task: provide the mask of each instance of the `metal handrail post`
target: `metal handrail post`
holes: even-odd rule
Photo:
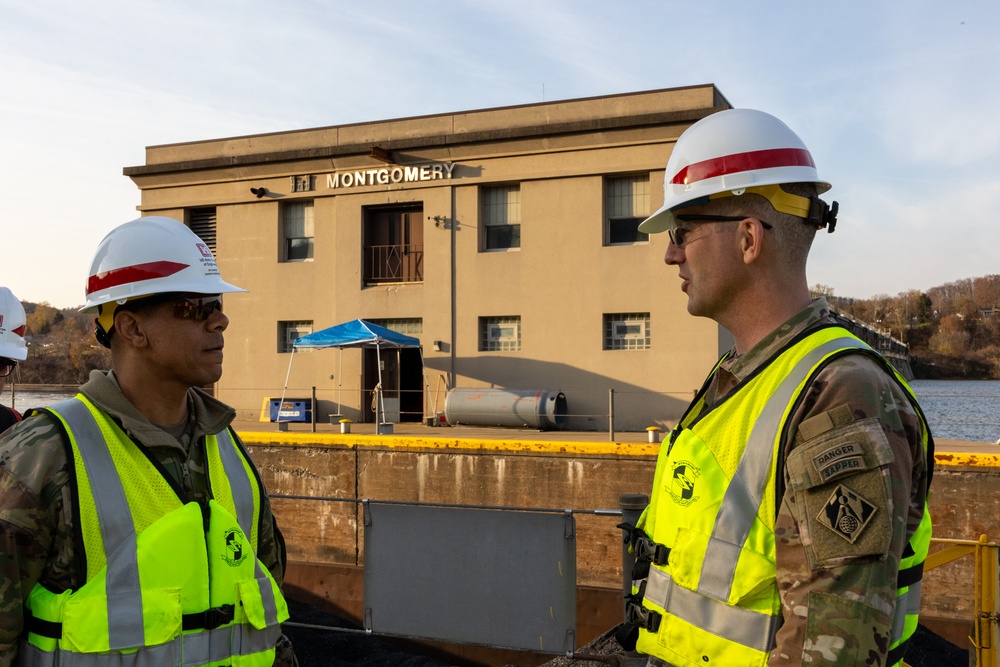
[[[976,655],[976,665],[982,666],[998,664],[1000,641],[1000,583],[998,579],[998,570],[1000,554],[1000,547],[994,543],[990,543],[986,535],[981,535],[975,552],[976,568],[976,583],[975,598],[976,614],[973,643]]]
[[[608,414],[609,422],[609,441],[614,441],[615,434],[614,421],[614,390],[612,387],[609,391],[609,410]]]

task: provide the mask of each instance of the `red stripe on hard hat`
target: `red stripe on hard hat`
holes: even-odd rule
[[[19,327],[14,329],[13,328],[13,333],[19,336],[24,337],[26,329],[26,325],[23,325]]]
[[[87,288],[87,294],[129,283],[165,277],[172,275],[188,267],[190,265],[169,261],[157,261],[114,269],[104,273],[99,273],[89,278]]]
[[[770,149],[729,155],[692,164],[680,170],[669,183],[687,185],[711,178],[746,171],[782,167],[802,166],[816,168],[811,156],[807,150],[798,148],[784,148],[780,149]]]

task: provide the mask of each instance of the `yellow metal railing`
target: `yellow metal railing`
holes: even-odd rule
[[[943,565],[972,554],[975,561],[974,592],[974,619],[970,641],[975,653],[975,667],[996,667],[998,663],[998,649],[1000,645],[1000,622],[1000,545],[990,541],[986,535],[981,535],[978,541],[936,538],[932,539],[932,544],[946,545],[944,548],[929,554],[925,561],[924,571]]]

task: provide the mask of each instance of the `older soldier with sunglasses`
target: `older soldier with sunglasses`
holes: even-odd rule
[[[627,605],[629,622],[618,635],[624,645],[648,656],[649,666],[739,665],[750,667],[900,665],[917,625],[922,571],[932,531],[927,505],[934,443],[911,388],[883,357],[849,332],[823,299],[811,299],[806,278],[807,255],[818,230],[833,231],[838,207],[819,198],[831,185],[819,179],[811,154],[796,134],[777,118],[755,110],[733,109],[712,114],[694,124],[679,137],[665,168],[663,207],[638,227],[643,233],[669,232],[664,262],[677,270],[690,314],[712,319],[732,335],[735,347],[719,360],[659,452],[650,503],[629,536],[636,559],[633,593]]]
[[[284,544],[255,466],[231,426],[235,411],[199,389],[218,381],[222,373],[224,334],[229,322],[222,308],[222,294],[246,291],[222,280],[210,249],[185,225],[166,217],[143,217],[113,229],[99,245],[87,283],[85,311],[95,313],[95,338],[111,350],[112,371],[94,371],[75,397],[34,412],[0,438],[0,602],[0,664],[53,665],[187,664],[295,665],[295,657],[279,626],[289,615],[281,590],[285,559]]]

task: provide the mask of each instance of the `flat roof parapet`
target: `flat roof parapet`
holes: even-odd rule
[[[695,86],[432,115],[254,135],[151,146],[146,148],[146,165],[123,168],[124,175],[132,177],[166,173],[363,154],[367,155],[375,143],[389,152],[467,143],[478,143],[656,125],[690,123],[730,105],[713,84]]]

